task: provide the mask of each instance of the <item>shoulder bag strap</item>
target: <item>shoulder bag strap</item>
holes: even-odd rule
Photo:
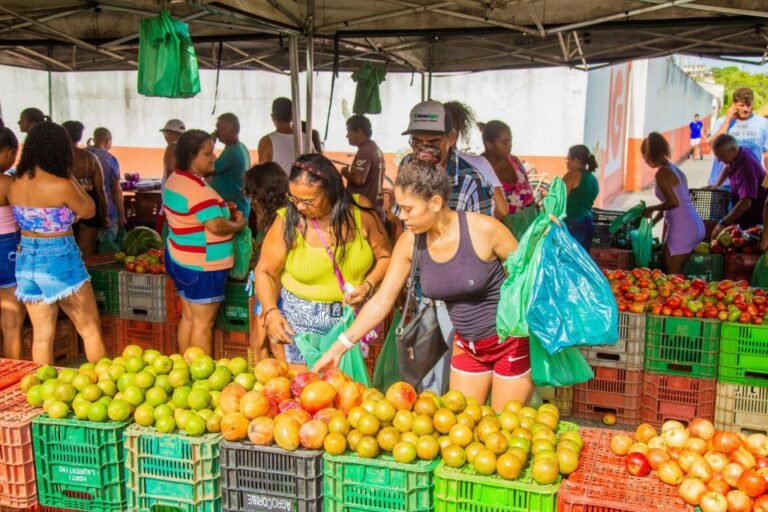
[[[310,219],[313,226],[317,232],[330,259],[333,265],[334,271],[339,285],[342,293],[346,293],[345,290],[345,284],[346,282],[336,261],[335,256],[333,252],[330,248],[326,240],[324,235],[320,229],[317,220],[314,218]]]
[[[405,319],[408,313],[411,300],[414,295],[414,280],[417,264],[419,237],[425,235],[414,235],[414,246],[412,254],[412,259],[410,273],[406,285],[406,300],[401,317],[400,322],[396,330],[396,335],[400,335],[405,324]]]

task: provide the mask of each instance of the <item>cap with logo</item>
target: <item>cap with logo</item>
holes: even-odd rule
[[[169,131],[181,133],[184,133],[186,129],[184,124],[181,120],[177,119],[170,119],[160,131]]]
[[[408,128],[402,135],[408,135],[417,132],[440,134],[444,134],[453,130],[453,121],[451,115],[444,107],[442,103],[435,101],[426,101],[418,104],[413,107],[410,113],[410,118]]]

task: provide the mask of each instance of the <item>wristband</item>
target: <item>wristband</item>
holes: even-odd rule
[[[262,317],[264,321],[266,321],[269,313],[270,313],[277,310],[279,311],[279,308],[277,307],[273,307],[262,313]]]
[[[370,297],[373,293],[374,291],[374,287],[372,283],[367,280],[365,280],[364,283],[366,283],[369,287],[369,291],[366,295],[366,298]]]
[[[337,338],[347,350],[353,348],[355,344],[343,333],[343,332],[339,334]]]

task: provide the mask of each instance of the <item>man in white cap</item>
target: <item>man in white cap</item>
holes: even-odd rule
[[[180,119],[170,119],[160,131],[163,133],[167,145],[163,157],[163,172],[162,181],[163,187],[168,176],[175,171],[175,149],[177,141],[185,131],[185,125]]]
[[[409,143],[414,154],[431,153],[451,179],[452,189],[448,204],[449,208],[459,211],[468,211],[493,216],[495,208],[493,196],[493,187],[476,168],[459,156],[455,148],[458,135],[454,128],[452,116],[444,107],[442,103],[435,101],[426,101],[418,104],[411,109],[409,127],[402,135],[410,135]],[[439,324],[448,349],[444,355],[419,384],[418,391],[431,390],[441,395],[447,391],[454,334],[454,330],[444,302],[435,301]],[[413,155],[409,155],[401,163],[401,168]],[[397,214],[399,208],[396,204],[392,212]]]

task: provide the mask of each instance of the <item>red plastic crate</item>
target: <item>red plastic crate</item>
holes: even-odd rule
[[[646,372],[644,377],[643,388],[643,396],[641,416],[642,421],[649,423],[655,426],[661,426],[666,420],[677,420],[686,423],[692,419],[698,417],[714,421],[714,416],[716,393],[716,379],[702,379],[682,376],[657,374]]]
[[[590,255],[600,269],[618,269],[625,270],[635,268],[634,255],[632,251],[627,249],[609,248],[591,248]]]
[[[19,382],[24,376],[37,370],[41,365],[35,362],[0,358],[0,390],[5,389]]]
[[[0,506],[0,512],[79,512],[71,509],[66,509],[35,504],[35,505],[21,509],[12,507],[6,507]]]
[[[88,267],[92,267],[111,264],[115,262],[115,256],[116,252],[112,252],[108,253],[100,254],[89,256],[82,255],[83,263]]]
[[[725,253],[724,274],[724,278],[734,280],[750,280],[757,262],[761,255],[755,254]]]
[[[119,318],[111,315],[103,315],[100,317],[102,338],[106,351],[108,357],[112,357],[117,355],[117,346],[119,334],[118,335],[119,325]]]
[[[115,353],[122,353],[126,346],[133,344],[140,345],[144,350],[153,349],[167,355],[178,352],[178,347],[175,330],[163,323],[156,323],[145,321],[120,318],[118,322],[118,334],[117,347]]]
[[[610,450],[611,437],[622,432],[601,429],[581,429],[580,433],[585,443],[578,469],[562,482],[557,498],[557,512],[693,512],[694,508],[684,503],[679,496],[677,487],[666,485],[658,479],[655,471],[645,477],[634,477],[625,472],[624,457],[614,455]]]
[[[177,326],[182,316],[182,302],[181,298],[178,294],[173,280],[169,276],[166,280],[166,289],[165,293],[166,307],[166,322]]]
[[[642,397],[643,372],[605,367],[593,366],[594,378],[574,386],[573,409],[574,416],[600,421],[607,412],[615,414],[619,423],[628,424],[637,423],[640,417]]]
[[[38,502],[32,435],[30,424],[32,419],[43,412],[42,408],[35,408],[28,404],[25,395],[17,385],[0,393],[0,506],[26,510]]]
[[[248,332],[232,331],[224,331],[216,328],[214,331],[213,355],[214,359],[229,358],[240,356],[251,362],[251,358]]]

